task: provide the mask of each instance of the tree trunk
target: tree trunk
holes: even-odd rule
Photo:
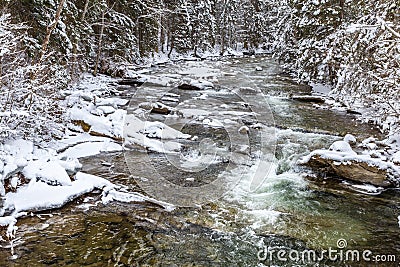
[[[103,8],[101,20],[101,27],[98,44],[98,48],[95,65],[93,73],[94,76],[97,76],[99,63],[101,55],[102,45],[103,36],[104,32],[105,24],[105,5]]]
[[[81,21],[84,21],[88,8],[89,2],[89,0],[86,0],[83,11],[81,18]]]
[[[72,54],[73,56],[71,69],[71,73],[73,76],[75,71],[75,67],[77,64],[77,56],[78,50],[77,52],[78,46],[79,40],[80,40],[79,36],[76,36],[74,41]],[[90,0],[86,0],[82,14],[80,20],[82,24],[84,22],[88,7],[89,3]]]
[[[55,17],[52,23],[50,23],[47,27],[46,35],[42,45],[42,48],[38,63],[40,64],[43,60],[44,56],[47,51],[48,43],[49,43],[51,34],[57,25],[59,21],[63,7],[65,0],[60,0],[56,13]]]

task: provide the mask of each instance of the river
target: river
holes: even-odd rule
[[[400,196],[397,189],[388,189],[375,196],[357,191],[349,183],[329,177],[318,177],[295,164],[298,159],[315,149],[326,148],[349,132],[361,140],[371,136],[383,138],[381,133],[370,125],[361,123],[352,115],[342,111],[319,108],[312,104],[291,100],[290,95],[308,95],[312,93],[311,87],[296,84],[281,68],[279,64],[268,57],[233,58],[152,66],[148,71],[156,77],[193,76],[215,80],[216,88],[202,91],[187,91],[146,82],[142,87],[120,87],[127,98],[133,96],[128,112],[134,113],[138,104],[150,99],[156,99],[179,110],[184,116],[148,115],[147,120],[164,122],[169,125],[179,125],[180,131],[198,137],[181,141],[186,150],[178,156],[147,152],[139,148],[123,153],[108,153],[82,159],[83,171],[103,177],[124,187],[126,191],[147,193],[155,188],[143,188],[143,180],[168,181],[181,190],[193,187],[200,196],[188,196],[184,199],[177,199],[171,191],[153,193],[167,201],[185,203],[171,212],[151,203],[112,203],[105,206],[97,202],[100,198],[98,192],[80,198],[57,210],[41,212],[18,221],[17,236],[13,243],[15,256],[11,258],[10,249],[0,249],[0,266],[264,266],[306,266],[304,262],[294,260],[284,261],[274,257],[272,261],[259,259],[261,250],[268,247],[299,251],[314,250],[318,253],[338,246],[337,240],[347,241],[346,249],[363,251],[370,250],[376,255],[400,255],[400,242],[398,221]],[[268,160],[263,178],[255,190],[250,190],[260,157]],[[207,185],[222,178],[225,190],[209,193]],[[318,260],[319,266],[344,266],[343,262],[326,259]],[[214,158],[206,164],[192,159],[209,152]],[[350,266],[367,266],[362,260],[346,262]],[[245,135],[236,133],[238,126],[244,126]],[[211,203],[203,203],[207,197],[213,197]],[[110,162],[114,167],[106,166],[101,162]],[[264,132],[257,127],[261,124],[266,128]],[[235,159],[229,158],[235,149]],[[223,128],[214,123],[224,122]],[[234,183],[226,182],[232,178]]]

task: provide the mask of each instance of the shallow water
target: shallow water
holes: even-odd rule
[[[221,128],[212,128],[195,118],[173,117],[151,114],[147,119],[177,125],[186,133],[198,136],[198,140],[180,140],[185,146],[185,157],[195,157],[206,140],[212,140],[217,157],[202,170],[201,162],[192,161],[190,167],[200,171],[192,172],[184,171],[189,159],[178,156],[148,153],[140,149],[124,153],[105,154],[83,159],[84,171],[107,178],[112,182],[124,186],[127,191],[148,192],[139,186],[143,177],[159,182],[168,181],[179,186],[200,188],[217,180],[222,180],[221,184],[228,187],[222,195],[198,206],[180,207],[170,213],[151,203],[112,203],[106,206],[99,203],[99,194],[93,194],[81,198],[58,210],[33,215],[18,222],[19,229],[13,246],[16,257],[12,259],[9,248],[0,250],[0,266],[258,266],[274,264],[278,266],[305,266],[305,262],[270,260],[259,261],[257,254],[265,246],[298,250],[313,249],[319,252],[330,247],[337,248],[338,239],[345,239],[350,249],[370,250],[375,254],[392,254],[400,257],[400,242],[398,221],[400,196],[398,190],[390,189],[377,196],[363,194],[355,191],[345,183],[325,177],[310,180],[306,178],[306,172],[295,164],[300,157],[315,149],[327,147],[347,133],[352,133],[360,140],[370,136],[383,137],[376,129],[356,121],[354,116],[338,111],[316,109],[311,103],[302,103],[286,98],[291,94],[311,94],[310,87],[297,85],[282,71],[277,63],[267,58],[244,58],[219,61],[189,62],[163,67],[152,67],[152,73],[158,75],[174,74],[197,68],[198,73],[206,68],[214,68],[213,75],[208,71],[201,74],[215,76],[217,89],[198,92],[145,84],[141,89],[146,93],[136,94],[129,108],[130,112],[136,111],[135,105],[150,99],[161,99],[168,93],[180,94],[179,103],[161,102],[180,109],[199,109],[211,112],[206,118],[222,121],[229,119],[236,120],[238,124],[228,124]],[[272,161],[268,165],[269,175],[255,191],[249,190],[257,169],[257,161],[261,158]],[[324,260],[314,262],[311,266],[343,266],[345,262]],[[243,124],[251,128],[247,140],[237,133],[237,128]],[[231,155],[244,141],[250,146],[250,151]],[[270,136],[262,135],[263,131],[251,127],[260,122],[267,126]],[[348,261],[349,266],[368,266],[368,262]],[[102,166],[101,162],[111,162],[113,167]],[[264,95],[254,91],[242,87],[260,89]],[[175,192],[165,192],[167,200]],[[396,262],[377,266],[397,266]],[[215,196],[209,192],[203,191],[204,196]],[[257,66],[263,67],[263,71],[256,71]],[[148,172],[148,163],[154,168]]]

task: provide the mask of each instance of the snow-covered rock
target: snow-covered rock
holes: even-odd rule
[[[76,121],[80,121],[85,123],[89,129],[89,132],[95,134],[100,134],[106,136],[118,138],[122,137],[123,128],[126,111],[119,109],[107,116],[98,116],[91,114],[90,110],[85,108],[73,107],[68,111],[68,115],[71,120]]]
[[[396,152],[396,153],[392,155],[392,161],[397,164],[400,164],[400,151]]]
[[[201,80],[185,79],[184,81],[178,88],[182,90],[203,90],[210,89],[214,88],[214,84],[211,82],[205,80]]]
[[[387,161],[379,157],[377,158],[372,157],[368,154],[361,154],[359,155],[353,151],[348,143],[344,141],[338,141],[331,145],[330,150],[316,150],[312,152],[298,161],[299,164],[308,166],[317,171],[322,173],[340,177],[359,182],[372,184],[377,186],[381,186],[385,187],[398,184],[400,175],[400,167],[395,165],[393,162]]]
[[[59,161],[47,161],[40,160],[36,161],[32,161],[22,170],[22,174],[29,180],[38,180],[42,181],[51,185],[59,185],[68,186],[72,184],[71,180],[66,170],[60,165]]]
[[[75,180],[67,186],[53,186],[41,181],[31,180],[30,183],[18,189],[17,192],[11,192],[6,195],[4,203],[5,209],[13,211],[13,214],[23,211],[40,210],[58,208],[77,197],[90,192],[97,188],[101,189],[107,186],[112,187],[112,184],[108,181],[102,178],[84,173],[77,173]]]
[[[350,144],[351,145],[353,145],[357,143],[357,142],[356,138],[352,135],[351,134],[347,134],[344,138],[344,141]]]
[[[329,148],[329,150],[346,153],[350,155],[357,155],[353,150],[348,142],[344,141],[335,141]]]
[[[125,145],[129,145],[134,144],[147,148],[153,151],[164,153],[170,153],[178,151],[181,149],[181,145],[177,142],[169,141],[176,139],[188,139],[192,136],[183,133],[168,126],[163,123],[159,122],[155,122],[143,121],[139,119],[133,115],[128,115],[126,118],[126,123],[124,131],[124,135]]]
[[[77,158],[78,157],[64,157],[60,160],[58,160],[58,163],[66,170],[69,175],[73,175],[77,173],[82,167],[82,165]]]
[[[24,158],[28,159],[30,155],[32,155],[34,148],[33,142],[24,140],[22,139],[18,139],[16,140],[9,140],[5,142],[4,147],[4,151],[8,154],[15,157],[17,156],[20,158]]]
[[[250,130],[247,126],[243,126],[239,128],[238,131],[239,133],[244,135],[249,133],[250,131]]]

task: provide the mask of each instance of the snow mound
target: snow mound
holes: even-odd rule
[[[358,142],[357,141],[356,138],[352,135],[351,134],[347,134],[344,138],[344,141],[350,144],[354,144]]]
[[[357,155],[353,150],[348,142],[344,141],[335,141],[329,148],[329,150],[337,152],[341,152],[345,153],[349,155]]]
[[[10,211],[14,214],[18,213],[22,211],[43,210],[57,208],[61,207],[68,202],[86,193],[88,193],[96,189],[102,189],[107,186],[113,186],[110,182],[102,178],[95,176],[79,172],[75,177],[75,181],[71,182],[69,186],[52,186],[44,182],[33,179],[25,186],[18,189],[17,192],[10,192],[5,196],[4,209]]]
[[[62,167],[58,161],[50,161],[38,160],[29,162],[27,166],[22,170],[22,174],[29,180],[39,180],[52,185],[59,185],[68,186],[72,185],[71,180],[67,172],[64,167]]]

